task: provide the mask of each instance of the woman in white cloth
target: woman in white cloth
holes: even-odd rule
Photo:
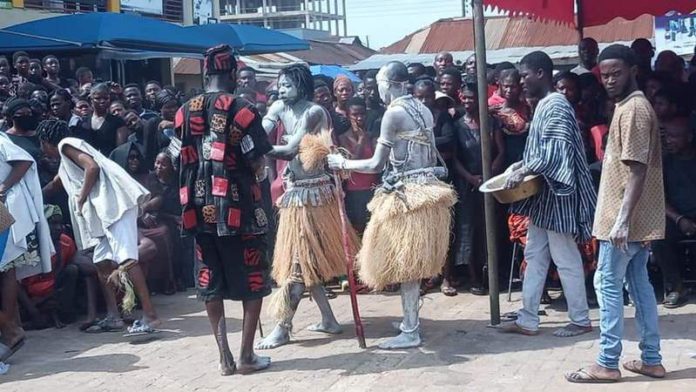
[[[80,139],[67,137],[69,130],[65,122],[57,120],[48,120],[41,123],[37,129],[41,142],[42,150],[48,157],[61,159],[59,172],[51,187],[63,186],[69,196],[69,206],[77,245],[80,250],[94,248],[93,260],[99,270],[100,280],[105,281],[107,276],[114,276],[113,271],[118,267],[121,283],[125,285],[126,293],[123,303],[124,311],[130,311],[134,306],[133,288],[141,303],[144,315],[128,329],[129,333],[150,333],[160,323],[151,301],[143,272],[138,262],[138,239],[137,222],[140,206],[149,199],[149,193],[120,166],[107,158],[86,142]],[[119,314],[108,314],[103,327],[108,328],[110,323],[119,324],[120,318]],[[114,283],[110,278],[110,289],[115,290]]]
[[[0,133],[0,201],[4,203],[16,221],[11,227],[4,251],[0,260],[0,287],[2,291],[2,304],[0,314],[0,361],[4,361],[23,345],[25,336],[17,317],[18,280],[41,273],[51,272],[51,257],[54,251],[47,222],[43,213],[43,199],[35,161],[26,151],[12,142],[4,133]]]

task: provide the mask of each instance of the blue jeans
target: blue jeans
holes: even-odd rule
[[[621,355],[624,324],[624,306],[622,289],[625,281],[630,296],[635,306],[635,318],[640,336],[641,361],[647,365],[659,365],[661,362],[657,307],[654,290],[648,278],[647,263],[649,256],[649,249],[641,243],[631,242],[625,252],[613,246],[608,241],[600,241],[600,247],[598,267],[594,279],[594,283],[600,310],[600,352],[596,363],[608,369],[618,369],[619,359]]]

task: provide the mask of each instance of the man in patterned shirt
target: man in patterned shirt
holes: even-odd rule
[[[221,375],[229,375],[235,372],[245,374],[264,369],[270,365],[270,358],[256,356],[253,349],[255,329],[258,323],[263,298],[270,293],[265,235],[268,229],[268,219],[262,207],[262,195],[257,174],[263,172],[263,157],[271,148],[267,141],[260,117],[253,106],[229,93],[236,88],[236,58],[228,45],[221,45],[208,50],[205,55],[206,93],[194,97],[181,108],[176,117],[177,132],[181,137],[180,164],[180,199],[183,211],[182,218],[183,233],[196,236],[199,256],[203,264],[198,274],[199,297],[206,302],[206,309],[219,350]],[[228,347],[223,299],[243,301],[244,316],[240,357],[237,365]]]
[[[603,50],[599,58],[602,81],[609,97],[617,102],[611,125],[603,166],[593,233],[600,243],[599,258],[594,283],[600,310],[600,352],[595,364],[565,375],[568,381],[576,383],[616,382],[620,380],[619,361],[622,350],[624,308],[623,289],[625,283],[636,309],[636,320],[640,337],[641,360],[626,361],[623,365],[625,370],[655,378],[663,378],[666,372],[661,362],[657,307],[654,290],[649,280],[646,266],[649,258],[649,242],[665,238],[665,206],[663,182],[661,145],[656,115],[644,94],[640,91],[636,80],[637,60],[633,51],[625,45],[611,45]]]
[[[513,212],[529,217],[528,241],[524,251],[527,262],[523,286],[523,308],[519,311],[517,320],[503,327],[502,331],[529,335],[538,335],[539,318],[538,310],[551,258],[556,264],[567,301],[570,324],[554,332],[554,336],[563,337],[575,336],[592,331],[585,289],[583,265],[577,242],[589,240],[591,236],[592,219],[596,198],[580,132],[572,106],[563,95],[553,92],[552,75],[553,64],[549,56],[542,52],[533,52],[522,58],[520,72],[521,82],[527,96],[539,99],[529,132],[522,161],[512,165],[506,186],[510,188],[516,187],[526,176],[536,174],[543,176],[544,185],[538,194],[513,206]]]

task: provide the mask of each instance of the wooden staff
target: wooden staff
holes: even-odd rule
[[[343,240],[343,246],[346,259],[348,280],[350,292],[351,303],[357,339],[358,339],[359,347],[365,349],[366,345],[363,325],[360,316],[357,298],[357,292],[354,273],[354,251],[351,247],[350,235],[348,225],[348,221],[344,203],[342,184],[340,176],[338,172],[334,172],[333,176],[335,184],[335,196],[338,204],[341,221]],[[334,146],[332,149],[334,153],[338,152]]]

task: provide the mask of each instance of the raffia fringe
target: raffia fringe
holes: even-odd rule
[[[277,282],[285,282],[291,277],[293,261],[297,260],[301,268],[302,280],[307,288],[339,276],[346,274],[346,259],[343,246],[343,237],[339,212],[336,200],[332,200],[323,205],[315,207],[294,207],[280,208],[280,216],[274,254],[272,277]],[[349,225],[349,237],[350,249],[357,250],[359,246],[359,238]]]
[[[379,290],[390,284],[406,282],[431,277],[440,273],[445,262],[450,240],[452,221],[452,208],[457,200],[456,194],[452,188],[446,184],[439,181],[431,184],[405,184],[402,193],[377,192],[368,206],[372,215],[363,237],[363,245],[357,257],[360,279],[369,286]]]

